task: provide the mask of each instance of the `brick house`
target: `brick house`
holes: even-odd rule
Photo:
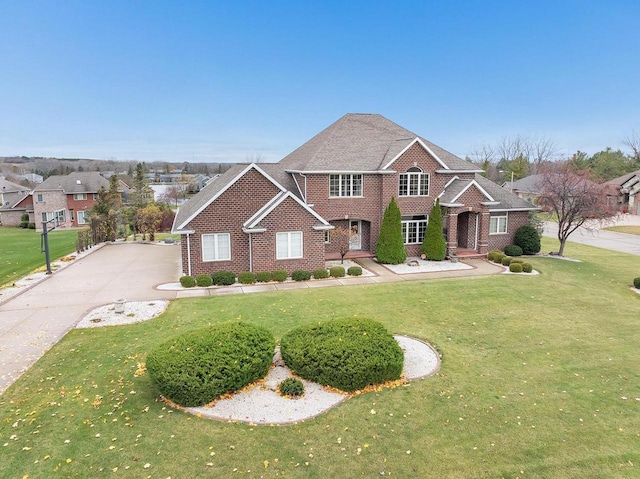
[[[97,200],[100,189],[104,187],[105,191],[109,189],[109,181],[97,172],[74,172],[67,175],[57,175],[51,176],[33,190],[32,196],[34,216],[37,230],[42,231],[42,222],[55,219],[60,227],[75,227],[89,224],[89,211]],[[128,190],[127,186],[120,182],[123,192]]]
[[[180,209],[175,219],[173,231],[182,234],[182,264],[184,273],[193,275],[221,270],[240,271],[263,271],[304,269],[310,271],[323,267],[326,258],[338,256],[341,243],[329,233],[333,228],[348,232],[348,254],[373,256],[384,211],[394,196],[401,211],[404,241],[409,256],[418,256],[431,208],[438,197],[443,210],[444,230],[449,254],[464,253],[485,256],[489,249],[502,248],[512,242],[515,230],[528,222],[528,213],[536,207],[481,176],[478,168],[379,115],[371,114],[347,114],[276,164],[237,165],[216,178]]]
[[[0,225],[5,226],[18,226],[21,222],[22,215],[26,213],[31,215],[29,222],[32,222],[33,212],[28,209],[29,205],[28,198],[30,198],[30,188],[11,182],[0,176]]]

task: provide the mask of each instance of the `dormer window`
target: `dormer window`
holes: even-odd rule
[[[399,196],[429,196],[429,173],[423,173],[419,167],[410,167],[406,173],[399,174]]]

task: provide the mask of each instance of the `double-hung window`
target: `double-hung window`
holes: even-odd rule
[[[77,194],[73,194],[73,199],[76,201],[82,200],[86,200],[87,198],[87,194],[85,193],[75,193]]]
[[[201,236],[202,246],[202,261],[222,261],[231,259],[230,238],[230,233],[217,233],[215,234],[204,234]]]
[[[427,225],[428,219],[426,215],[417,215],[415,216],[402,217],[401,223],[402,227],[402,233],[404,244],[419,244],[423,242]]]
[[[345,197],[362,196],[362,174],[330,174],[329,195],[331,197]]]
[[[421,169],[416,167],[412,167],[405,173],[399,174],[399,196],[429,196],[429,174],[423,173]]]
[[[507,233],[507,214],[505,213],[504,215],[496,216],[490,216],[490,229],[489,234],[503,234]]]
[[[284,259],[303,258],[303,235],[301,231],[297,231],[295,232],[280,232],[276,233],[276,259]]]

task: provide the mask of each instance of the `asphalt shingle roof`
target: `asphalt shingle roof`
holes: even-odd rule
[[[523,210],[535,210],[540,209],[527,201],[519,197],[511,192],[479,174],[475,174],[475,181],[499,204],[490,206],[490,210],[500,210],[504,209]]]
[[[62,190],[67,194],[84,193],[98,193],[101,187],[109,189],[109,181],[96,172],[74,172],[67,175],[55,175],[48,178],[42,183],[37,186],[33,191]]]
[[[289,170],[307,171],[377,171],[383,168],[405,148],[418,137],[450,170],[478,171],[477,167],[445,150],[378,114],[355,114],[351,113],[344,116],[284,158],[279,162]]]

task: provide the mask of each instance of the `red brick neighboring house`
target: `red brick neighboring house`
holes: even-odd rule
[[[28,201],[24,201],[30,197],[30,189],[21,185],[11,182],[0,176],[0,225],[5,226],[18,226],[21,222],[22,215],[26,213],[30,215],[30,223],[32,220],[32,210],[28,211]]]
[[[450,256],[462,248],[484,256],[491,248],[502,248],[511,243],[516,229],[527,222],[529,211],[536,210],[535,206],[479,175],[482,170],[377,114],[347,114],[276,164],[238,165],[215,179],[179,210],[172,231],[185,235],[182,242],[183,272],[191,275],[222,270],[239,271],[310,270],[322,267],[327,256],[337,256],[341,244],[326,232],[337,226],[351,232],[348,249],[359,254],[374,254],[384,211],[393,195],[401,211],[403,236],[409,256],[418,256],[431,208],[438,197],[443,210],[445,235]]]
[[[637,170],[608,181],[603,184],[607,187],[607,198],[609,206],[615,206],[619,212],[640,215],[640,170]]]
[[[103,187],[108,191],[110,182],[97,172],[74,172],[67,175],[57,175],[51,176],[35,188],[32,194],[36,229],[42,232],[42,222],[55,219],[60,227],[75,227],[89,224],[89,211],[97,200],[99,191]],[[126,185],[122,184],[122,189],[127,190]]]

